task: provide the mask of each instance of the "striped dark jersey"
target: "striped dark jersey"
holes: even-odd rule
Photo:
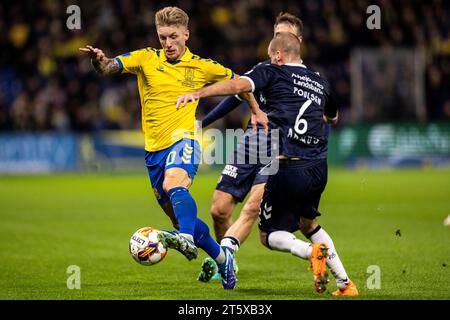
[[[330,85],[326,80],[314,72],[308,69],[302,64],[293,64],[277,65],[266,63],[259,65],[240,78],[246,78],[252,83],[252,92],[261,91],[266,100],[264,111],[268,114],[271,129],[278,129],[280,138],[280,154],[289,157],[299,157],[303,159],[325,159],[327,155],[327,149],[329,128],[323,117],[324,113],[330,119],[336,118],[337,114],[336,102],[330,92]]]

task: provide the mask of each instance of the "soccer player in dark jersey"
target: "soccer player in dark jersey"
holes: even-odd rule
[[[215,190],[210,211],[212,216],[216,238],[222,246],[230,248],[235,254],[248,237],[257,218],[265,184],[269,176],[260,173],[270,155],[264,154],[265,159],[261,161],[258,145],[265,144],[270,151],[270,135],[259,134],[252,129],[252,124],[249,122],[245,133],[239,142],[231,158],[225,166],[220,177]],[[295,35],[302,41],[303,23],[299,18],[289,13],[281,13],[277,16],[274,26],[274,34],[281,32],[289,32]],[[230,96],[221,101],[202,121],[202,126],[206,127],[233,110],[241,104],[243,100],[236,96]],[[206,283],[212,277],[220,279],[214,260],[208,257],[203,261],[201,273],[197,279]],[[237,220],[233,222],[232,214],[237,204],[245,199],[249,193],[249,196],[243,207]],[[262,111],[265,111],[265,99],[262,91],[256,91],[254,95]],[[270,63],[269,59],[261,63]]]
[[[259,225],[261,242],[270,249],[287,252],[303,259],[309,259],[314,273],[314,280],[316,291],[325,292],[327,280],[326,264],[335,276],[338,288],[332,295],[337,296],[358,296],[358,291],[355,285],[348,277],[335,249],[332,239],[317,222],[319,201],[327,182],[327,165],[328,123],[336,124],[338,116],[337,106],[330,91],[330,86],[327,81],[298,62],[300,58],[300,41],[290,33],[278,33],[270,43],[268,51],[272,63],[259,65],[238,79],[222,81],[189,94],[181,96],[177,101],[177,106],[208,96],[228,95],[258,90],[262,90],[266,99],[266,109],[272,130],[279,130],[280,156],[274,161],[279,161],[279,172],[270,176],[266,184],[260,208],[260,221]],[[300,229],[313,243],[312,245],[299,239],[292,233]]]

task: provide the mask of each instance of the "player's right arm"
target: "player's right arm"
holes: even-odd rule
[[[117,73],[121,71],[121,68],[118,61],[112,58],[107,58],[102,50],[88,45],[84,48],[79,48],[80,52],[87,54],[91,59],[92,65],[96,72],[102,75],[109,75]]]
[[[242,102],[242,98],[237,95],[233,96],[229,96],[224,99],[209,112],[201,122],[203,127],[206,127],[217,120],[223,117],[238,107]],[[262,64],[270,64],[270,60],[268,60],[259,63],[252,68],[253,69],[258,66]]]
[[[257,128],[256,125],[261,124],[265,129],[267,133],[269,129],[269,121],[266,113],[263,112],[250,92],[254,91],[251,83],[245,79],[247,77],[239,77],[241,78],[230,80],[224,80],[202,88],[192,93],[182,95],[177,99],[176,108],[184,107],[189,102],[195,102],[201,98],[216,96],[222,96],[240,94],[250,94],[254,101],[247,100],[252,115],[251,120],[253,128],[256,132]]]

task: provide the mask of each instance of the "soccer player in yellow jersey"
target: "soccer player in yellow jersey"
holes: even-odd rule
[[[189,104],[187,108],[176,109],[176,100],[183,93],[195,91],[208,84],[233,78],[234,74],[231,70],[210,59],[203,59],[189,51],[186,45],[189,35],[187,13],[176,7],[165,7],[157,12],[155,18],[157,31],[162,49],[146,48],[121,55],[114,58],[107,58],[102,50],[88,46],[79,50],[90,56],[94,68],[99,74],[108,75],[121,72],[135,74],[137,78],[142,110],[142,126],[145,137],[146,162],[152,187],[159,203],[171,220],[174,226],[179,232],[160,232],[160,239],[165,246],[178,250],[190,260],[198,256],[197,246],[203,249],[218,263],[224,289],[234,289],[237,280],[233,268],[233,255],[228,248],[220,246],[210,235],[208,226],[198,218],[196,204],[188,190],[191,185],[200,161],[200,146],[194,135],[195,113],[198,102]],[[251,109],[253,122],[267,126],[268,120],[266,115],[261,111],[252,95],[247,95],[243,97],[248,101]]]

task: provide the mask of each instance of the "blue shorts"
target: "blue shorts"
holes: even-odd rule
[[[170,200],[168,196],[163,189],[163,184],[165,176],[165,171],[175,167],[184,169],[187,173],[189,177],[193,180],[197,171],[201,157],[201,150],[198,141],[190,139],[184,138],[166,149],[154,152],[150,152],[146,151],[145,156],[146,165],[152,187],[160,206]]]
[[[312,220],[321,215],[318,209],[322,192],[323,192],[327,183],[327,160],[311,160],[289,161],[281,162],[278,173],[270,176],[266,184],[264,193],[260,209],[260,218],[259,229],[268,233],[279,230],[293,232],[299,230],[299,222],[301,217]]]

